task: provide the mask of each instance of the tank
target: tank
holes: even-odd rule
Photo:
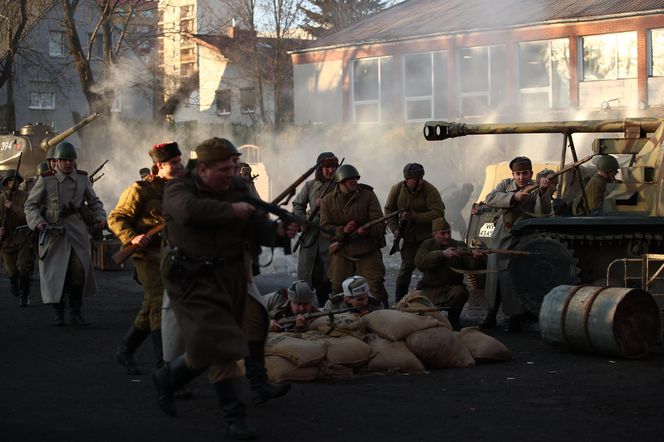
[[[22,151],[21,168],[20,173],[25,176],[29,176],[35,172],[39,163],[45,161],[46,152],[51,148],[99,117],[100,113],[95,113],[90,115],[73,126],[60,133],[53,132],[50,126],[39,123],[29,123],[20,128],[17,133],[6,135],[0,135],[0,175],[2,170],[16,168],[16,162],[19,155]]]
[[[642,281],[625,277],[640,276],[641,267],[636,265],[631,268],[615,266],[612,272],[607,272],[610,263],[617,259],[637,259],[646,254],[664,254],[664,202],[662,161],[664,153],[664,120],[646,118],[641,119],[578,121],[501,124],[469,124],[435,121],[424,123],[424,137],[431,141],[471,135],[492,134],[560,133],[563,137],[561,156],[557,169],[562,171],[572,163],[580,163],[573,140],[573,133],[597,133],[598,137],[592,143],[592,154],[612,154],[625,166],[621,168],[621,182],[609,183],[606,189],[602,214],[597,216],[577,216],[572,208],[573,202],[581,207],[586,202],[583,191],[584,177],[581,165],[562,174],[557,185],[557,196],[553,206],[559,209],[554,216],[534,217],[518,221],[511,229],[517,240],[516,250],[534,252],[529,256],[512,258],[507,271],[518,297],[526,308],[535,314],[539,314],[543,299],[550,290],[560,285],[612,285],[641,287]],[[471,222],[468,240],[483,228],[476,217]],[[584,159],[583,167],[591,162],[591,156]],[[484,225],[491,216],[483,212]],[[615,133],[623,133],[622,137],[615,138]],[[612,134],[605,139],[601,134]]]

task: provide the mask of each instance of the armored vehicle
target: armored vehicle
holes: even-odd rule
[[[46,152],[51,148],[99,117],[99,113],[94,113],[59,134],[52,131],[50,127],[41,123],[30,123],[25,125],[19,129],[18,133],[7,135],[0,135],[0,171],[15,168],[17,159],[21,152],[23,153],[21,160],[21,173],[25,175],[26,171],[30,174],[34,173],[40,163],[45,161]]]
[[[637,284],[629,278],[644,280],[657,275],[648,274],[645,257],[664,253],[664,169],[662,165],[664,153],[664,119],[627,119],[623,120],[500,124],[468,124],[433,121],[425,123],[424,137],[431,141],[468,135],[495,134],[561,133],[563,137],[562,152],[558,171],[565,171],[557,186],[557,207],[567,207],[556,215],[537,216],[519,221],[512,228],[512,232],[518,239],[516,250],[535,252],[528,256],[512,258],[508,269],[513,288],[524,305],[534,313],[538,313],[544,296],[553,288],[561,284],[622,285]],[[581,166],[600,154],[610,154],[627,161],[621,169],[622,181],[610,183],[606,187],[602,213],[596,216],[580,215],[588,205],[583,189]],[[600,134],[623,133],[623,137],[596,138],[592,145],[592,156],[579,160],[572,137],[573,133],[595,133]],[[568,150],[571,154],[571,160],[567,162]]]

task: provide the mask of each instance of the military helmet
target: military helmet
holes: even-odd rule
[[[54,154],[56,146],[53,146],[49,148],[46,154],[46,158],[44,158],[48,161],[54,159]]]
[[[7,181],[14,178],[16,179],[18,184],[19,184],[24,181],[20,174],[17,174],[16,170],[12,169],[10,169],[4,171],[2,177],[2,185],[4,186]]]
[[[424,168],[421,164],[417,163],[409,163],[404,166],[403,173],[404,179],[408,179],[412,178],[415,179],[419,179],[423,177],[425,172],[424,173]]]
[[[338,168],[334,176],[335,183],[340,183],[345,180],[351,178],[360,178],[360,175],[357,169],[353,166],[349,164],[344,164]]]
[[[63,141],[56,146],[53,158],[59,160],[77,160],[77,153],[76,149],[73,144],[66,141]]]
[[[303,280],[298,280],[291,285],[287,290],[289,300],[298,304],[309,304],[315,302],[316,293],[315,289],[311,288],[307,282]]]
[[[50,169],[48,162],[41,162],[37,167],[37,175],[40,175],[44,173],[49,171]]]
[[[596,164],[598,169],[599,170],[605,172],[617,171],[620,167],[618,162],[614,156],[608,155],[601,155]]]

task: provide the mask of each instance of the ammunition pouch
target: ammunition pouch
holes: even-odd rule
[[[76,205],[72,202],[67,203],[69,204],[65,204],[60,207],[60,216],[63,218],[76,214],[81,215],[81,207]]]
[[[173,282],[180,281],[188,285],[193,282],[195,278],[211,274],[214,270],[224,265],[226,260],[222,258],[195,257],[190,257],[186,255],[177,247],[172,247],[164,256],[161,263],[161,272],[163,277]]]

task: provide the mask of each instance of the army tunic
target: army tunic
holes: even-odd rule
[[[103,205],[92,188],[87,172],[75,170],[70,174],[64,174],[59,169],[42,174],[31,191],[25,203],[26,220],[31,230],[35,230],[40,223],[45,222],[49,224],[63,227],[63,231],[48,230],[43,244],[39,244],[38,251],[41,292],[43,303],[57,303],[61,300],[71,252],[75,252],[84,269],[83,295],[94,295],[97,291],[90,249],[90,243],[88,229],[78,209],[86,202],[96,222],[104,222],[106,217]]]
[[[603,209],[603,203],[605,195],[606,187],[609,182],[607,178],[597,174],[596,174],[590,178],[584,189],[589,205],[589,211],[597,213]]]
[[[525,212],[544,214],[551,214],[551,199],[548,191],[542,194],[538,191],[532,192],[526,200],[519,202],[514,200],[514,194],[519,190],[516,185],[515,180],[510,178],[502,180],[493,191],[487,195],[486,202],[488,207],[501,209],[501,215],[496,224],[490,243],[490,248],[501,249],[513,249],[517,242],[511,233],[512,226],[519,220],[530,217]],[[487,268],[489,272],[486,279],[486,295],[490,310],[497,311],[498,307],[498,298],[496,294],[500,293],[504,312],[509,315],[515,315],[525,313],[525,308],[513,292],[512,285],[507,271],[511,257],[506,255],[490,254],[487,260]],[[532,180],[525,185],[534,184]]]
[[[330,241],[339,241],[343,244],[340,250],[331,257],[330,271],[329,275],[332,282],[332,293],[338,293],[342,292],[342,283],[344,279],[357,274],[367,279],[371,291],[380,301],[387,300],[387,293],[384,286],[385,267],[382,259],[381,248],[385,246],[385,223],[379,223],[371,227],[365,236],[352,236],[344,233],[344,226],[353,219],[356,223],[358,228],[368,222],[378,219],[383,216],[379,201],[371,186],[360,184],[355,192],[343,193],[338,188],[323,198],[321,205],[321,225],[335,230],[335,235],[321,234]]]
[[[108,217],[108,227],[125,246],[129,245],[134,237],[140,234],[144,234],[154,227],[163,223],[162,202],[165,180],[155,175],[152,179],[138,181],[124,190],[116,206],[110,213]],[[161,325],[161,312],[164,288],[161,278],[159,266],[161,244],[160,237],[152,238],[147,246],[133,254],[134,265],[140,282],[144,290],[143,304],[134,321],[134,326],[141,330],[159,330]]]
[[[25,202],[28,196],[26,192],[16,189],[12,196],[12,207],[8,209],[5,206],[8,196],[8,191],[3,192],[0,196],[0,219],[5,219],[5,237],[1,240],[0,247],[4,269],[8,276],[12,278],[22,275],[31,274],[34,263],[34,254],[33,237],[30,230],[26,228],[16,231],[17,227],[26,226],[27,222],[24,210]]]

